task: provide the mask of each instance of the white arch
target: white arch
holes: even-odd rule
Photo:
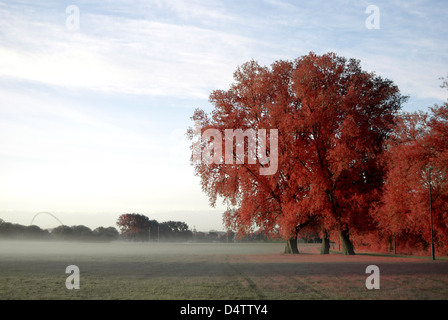
[[[35,219],[38,215],[45,214],[49,215],[55,219],[62,225],[64,225],[56,216],[49,212],[40,212],[36,214],[31,221],[30,225],[32,225]]]

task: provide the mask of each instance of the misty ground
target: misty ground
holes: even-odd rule
[[[132,243],[128,242],[100,243],[46,242],[0,241],[0,299],[211,299],[215,300],[244,299],[448,299],[448,261],[363,255],[345,256],[337,254],[319,255],[317,245],[299,245],[300,255],[283,255],[284,243]],[[80,290],[67,290],[65,283],[68,276],[65,272],[67,265],[77,265],[80,270]],[[367,265],[378,265],[380,272],[380,289],[368,290],[365,285]]]

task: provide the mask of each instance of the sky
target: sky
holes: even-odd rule
[[[0,1],[0,219],[28,226],[37,212],[46,211],[56,215],[65,225],[84,225],[90,228],[115,226],[118,216],[124,213],[139,213],[162,222],[170,220],[182,221],[199,231],[224,230],[221,217],[226,208],[220,203],[212,209],[190,164],[189,142],[185,135],[195,108],[213,110],[208,98],[213,89],[229,89],[235,68],[252,59],[267,67],[276,60],[291,60],[312,52],[319,54],[334,52],[343,57],[359,59],[363,69],[392,80],[410,100],[402,107],[404,111],[427,111],[428,107],[445,102],[448,96],[439,79],[448,75],[448,1],[438,1],[309,1],[263,0],[251,1],[181,0],[31,1]],[[49,215],[39,215],[33,223],[43,228],[55,227],[59,223]]]

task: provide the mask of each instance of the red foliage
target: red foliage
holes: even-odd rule
[[[117,226],[119,227],[124,238],[129,239],[137,240],[137,239],[146,241],[148,240],[149,232],[150,222],[149,218],[143,215],[134,213],[130,214],[124,214],[120,215],[117,222]]]
[[[223,216],[227,226],[245,234],[257,227],[274,232],[278,230],[281,237],[285,239],[295,235],[302,226],[311,223],[319,229],[358,232],[373,230],[375,226],[370,215],[371,205],[379,201],[385,172],[384,162],[380,161],[384,149],[383,144],[394,126],[396,113],[406,98],[400,95],[398,88],[390,81],[361,70],[359,61],[339,57],[332,53],[319,56],[311,53],[292,61],[276,61],[270,68],[259,66],[255,61],[251,61],[238,68],[234,75],[235,81],[228,91],[216,90],[209,96],[214,108],[209,117],[203,110],[196,110],[192,119],[202,124],[202,130],[213,128],[222,132],[226,129],[278,129],[278,171],[272,175],[260,175],[258,168],[263,164],[237,164],[193,162],[197,174],[201,179],[202,187],[209,197],[213,206],[220,196],[230,207]],[[190,138],[194,139],[194,131],[190,129]]]
[[[382,203],[373,211],[379,227],[385,234],[399,238],[398,243],[405,247],[407,252],[420,253],[424,252],[428,253],[430,249],[431,237],[429,197],[429,171],[431,167],[431,179],[432,207],[435,249],[438,254],[448,254],[448,184],[447,180],[448,170],[448,103],[431,108],[431,114],[421,113],[403,114],[400,118],[394,137],[389,142],[386,160],[388,171]]]

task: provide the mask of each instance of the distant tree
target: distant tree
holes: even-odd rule
[[[91,229],[83,225],[76,225],[71,227],[72,231],[72,235],[73,239],[80,240],[92,240],[94,235]]]
[[[0,236],[3,238],[17,238],[17,230],[16,225],[13,224],[9,222],[2,222],[4,223],[0,224]]]
[[[149,220],[149,234],[150,240],[158,240],[160,235],[159,225],[160,225],[158,221],[156,220]]]
[[[226,241],[229,242],[233,242],[235,237],[235,235],[234,231],[230,230],[227,230],[226,235]]]
[[[208,236],[209,240],[213,241],[217,241],[218,239],[218,233],[215,231],[210,231],[208,234]]]
[[[42,229],[38,226],[34,225],[30,225],[30,226],[25,227],[24,233],[24,237],[27,239],[34,240],[46,240],[50,239],[50,234],[48,230],[44,230]]]
[[[9,236],[10,232],[10,228],[12,225],[11,223],[3,221],[0,225],[0,236],[4,238],[7,238]]]
[[[51,231],[51,235],[56,239],[61,240],[70,240],[72,239],[73,231],[71,227],[65,225],[61,225],[56,227]]]
[[[117,240],[119,236],[119,233],[117,229],[113,227],[109,227],[107,228],[103,227],[99,227],[93,230],[93,234],[96,239],[100,241],[110,241]]]
[[[0,218],[0,238],[16,239],[23,240],[46,240],[50,238],[50,234],[47,230],[43,230],[39,227],[35,225],[27,226],[6,222]]]
[[[164,239],[169,240],[178,240],[185,241],[192,238],[193,237],[193,233],[189,229],[188,225],[184,222],[178,221],[168,221],[159,224],[160,232],[160,234]]]
[[[150,221],[148,217],[140,214],[132,213],[127,214],[123,214],[118,218],[117,225],[120,229],[122,236],[126,239],[136,241],[149,241],[149,235]]]
[[[207,240],[206,233],[204,232],[197,231],[193,231],[193,240],[196,241],[200,242],[205,241]]]

